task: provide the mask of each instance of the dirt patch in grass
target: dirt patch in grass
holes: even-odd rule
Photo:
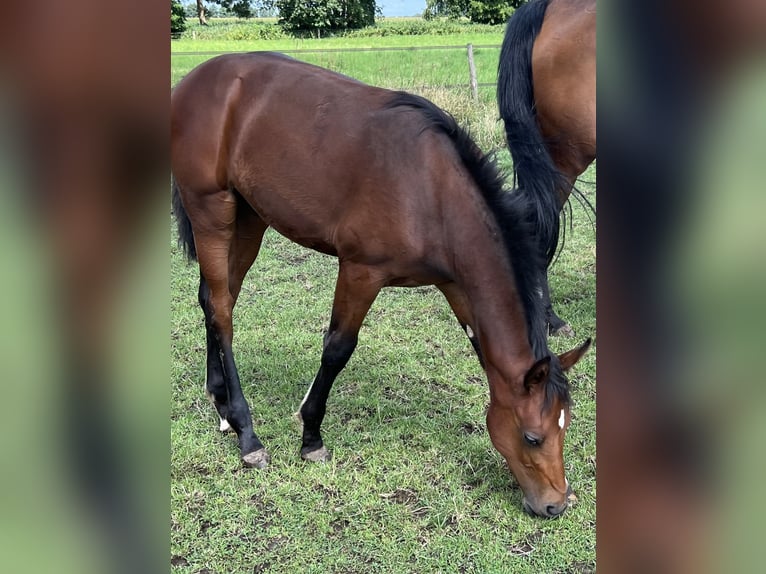
[[[476,434],[485,432],[484,426],[476,423],[470,422],[463,422],[460,426],[461,430],[466,434]]]

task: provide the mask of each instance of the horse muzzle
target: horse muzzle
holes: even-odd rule
[[[538,506],[533,506],[526,497],[523,497],[522,502],[522,506],[527,513],[533,516],[545,518],[555,518],[563,514],[569,505],[569,500],[573,498],[574,496],[571,486],[567,483],[567,488],[566,495],[563,502],[550,504],[546,504],[544,503]]]

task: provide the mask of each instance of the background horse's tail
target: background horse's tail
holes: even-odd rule
[[[534,207],[530,215],[534,218],[534,225],[549,264],[557,251],[559,239],[559,216],[560,208],[558,190],[569,186],[568,181],[557,169],[548,151],[537,123],[535,112],[531,61],[533,44],[542,26],[548,0],[534,0],[518,8],[508,21],[499,61],[497,95],[500,114],[504,122],[508,146],[513,160],[514,180],[519,191],[526,194],[530,203]]]
[[[188,260],[192,261],[197,260],[197,254],[191,222],[181,200],[179,187],[174,177],[172,177],[172,212],[176,219],[178,228],[178,239],[179,245],[183,250]]]

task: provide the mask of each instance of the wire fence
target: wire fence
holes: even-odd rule
[[[396,89],[428,88],[471,89],[474,99],[478,99],[480,90],[496,87],[496,73],[501,44],[461,44],[463,45],[332,48],[285,49],[276,51],[353,77],[369,84]],[[208,50],[171,52],[174,84],[194,67],[206,59],[226,54],[246,53],[252,50]]]
[[[298,49],[291,49],[277,50],[281,53],[290,54],[313,53],[334,53],[357,52],[372,52],[423,51],[446,50],[466,50],[468,45],[462,44],[461,45],[431,46],[378,47],[348,48],[320,48]],[[246,53],[251,50],[236,50],[232,51],[185,51],[171,52],[171,56],[196,56],[201,55],[214,56],[232,53]],[[501,49],[501,44],[492,44],[478,45],[474,44],[473,49]]]

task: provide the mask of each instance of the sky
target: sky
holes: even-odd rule
[[[392,17],[397,16],[413,16],[422,14],[426,5],[426,0],[377,0],[377,5],[381,9],[384,16]]]

